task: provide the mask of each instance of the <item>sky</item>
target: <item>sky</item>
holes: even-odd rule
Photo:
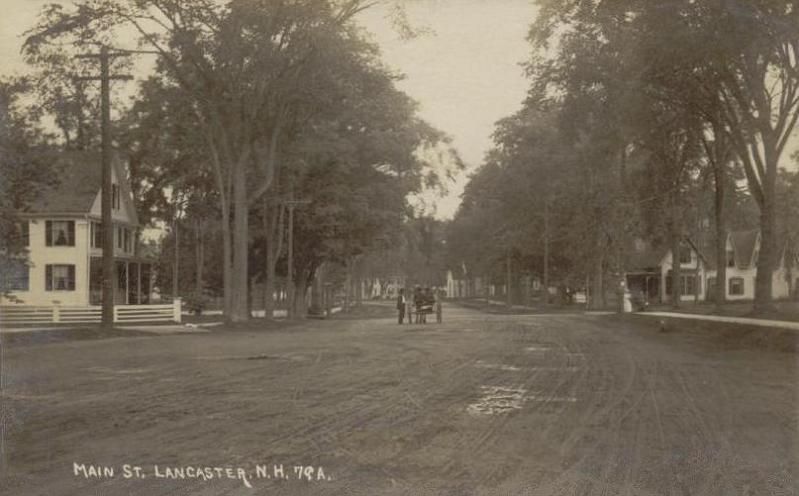
[[[530,45],[524,40],[537,11],[533,0],[402,0],[410,25],[426,29],[430,33],[408,40],[402,39],[393,27],[386,7],[377,7],[360,14],[358,21],[374,38],[381,48],[386,65],[406,76],[397,85],[418,102],[420,115],[431,124],[448,134],[467,167],[449,187],[449,192],[444,198],[425,197],[426,204],[434,204],[436,217],[449,218],[454,215],[469,174],[478,167],[490,145],[495,122],[519,109],[529,85],[523,74],[521,64],[530,56]],[[22,33],[33,25],[37,13],[43,5],[60,0],[1,0],[4,8],[0,21],[0,73],[5,74],[24,71],[25,67],[19,55]],[[785,154],[784,164],[792,151],[799,149],[796,138]],[[134,45],[133,40],[119,40],[130,47]]]
[[[429,33],[410,40],[403,40],[392,26],[387,8],[375,8],[359,15],[358,22],[372,35],[383,51],[383,57],[388,66],[406,76],[397,86],[418,102],[420,115],[431,124],[448,134],[468,168],[448,187],[449,193],[443,198],[426,197],[427,203],[434,202],[436,216],[449,219],[455,213],[469,172],[477,167],[491,144],[491,134],[495,122],[519,109],[528,87],[520,65],[529,56],[529,46],[525,40],[528,28],[535,15],[535,8],[530,0],[405,0],[404,5],[411,26],[426,28]],[[32,26],[41,7],[55,0],[2,0],[4,11],[0,19],[0,71],[4,74],[24,72],[25,68],[19,54],[22,33]]]

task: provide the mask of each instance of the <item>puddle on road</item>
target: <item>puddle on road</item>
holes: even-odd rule
[[[521,410],[525,402],[529,401],[545,403],[573,403],[577,402],[577,398],[572,396],[551,396],[535,394],[527,395],[527,390],[523,388],[496,386],[481,386],[481,392],[482,396],[474,403],[467,406],[467,412],[475,416],[490,415],[496,415],[510,413],[517,410]]]
[[[522,388],[513,388],[498,386],[481,386],[482,396],[478,401],[468,406],[467,411],[473,415],[494,415],[508,413],[522,408],[524,401],[524,397],[526,390]]]
[[[229,355],[207,356],[200,356],[194,357],[198,360],[207,360],[214,361],[218,360],[222,361],[229,360],[276,360],[299,361],[303,361],[308,359],[307,357],[300,355],[280,355],[259,354],[255,355]]]
[[[535,346],[530,346],[525,348],[525,352],[546,352],[553,351],[560,355],[571,357],[584,357],[586,353],[578,352],[562,351],[550,346],[540,345]]]
[[[151,369],[143,368],[121,369],[115,369],[104,367],[95,366],[84,369],[90,372],[105,374],[135,375],[147,373],[151,371]]]
[[[577,401],[577,397],[561,396],[544,396],[530,395],[525,398],[526,400],[546,403],[553,402],[567,402],[572,403]]]
[[[530,352],[541,352],[550,351],[552,348],[548,346],[531,346],[525,348],[525,351]]]
[[[475,364],[475,367],[479,368],[499,370],[516,372],[521,370],[521,368],[515,366],[502,364],[496,364],[483,362],[482,360],[478,360]]]
[[[474,365],[476,368],[496,370],[511,372],[529,371],[554,372],[576,372],[582,369],[580,367],[570,366],[561,367],[553,366],[543,366],[521,367],[511,365],[490,363],[484,362],[482,360],[478,360]]]
[[[542,371],[565,372],[577,372],[582,369],[578,367],[569,366],[565,367],[531,367],[526,370],[538,371]]]

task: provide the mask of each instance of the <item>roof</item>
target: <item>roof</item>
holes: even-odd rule
[[[650,244],[641,240],[637,240],[635,248],[627,256],[626,270],[633,272],[642,272],[657,271],[663,261],[664,257],[672,250],[667,246],[654,247]],[[702,260],[704,264],[708,265],[708,260],[692,239],[685,237],[684,239]]]
[[[88,152],[69,152],[61,155],[55,166],[55,174],[60,177],[54,186],[43,189],[26,211],[30,213],[89,213],[96,197],[102,186],[102,171],[100,165],[100,154]]]
[[[627,264],[627,271],[647,271],[654,270],[659,267],[668,249],[662,248],[654,248],[648,245],[646,245],[629,253]]]
[[[743,268],[748,268],[751,263],[754,250],[756,246],[759,235],[759,229],[754,229],[743,231],[734,231],[730,233],[730,243],[732,244],[734,253],[736,266]]]
[[[32,202],[25,212],[29,214],[47,214],[51,215],[76,214],[89,214],[102,188],[102,177],[101,156],[98,152],[72,151],[60,155],[54,167],[54,173],[57,177],[52,186],[43,188],[36,199]],[[138,218],[130,188],[124,171],[118,159],[114,158],[112,164],[117,182],[120,186],[121,198],[130,221],[134,224],[138,224]]]

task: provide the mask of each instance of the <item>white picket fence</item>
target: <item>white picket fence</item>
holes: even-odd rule
[[[46,306],[14,305],[2,305],[0,309],[0,326],[61,323],[100,323],[102,310],[100,306],[62,306],[58,305]],[[164,322],[181,322],[181,301],[178,297],[171,304],[151,305],[114,305],[114,322],[121,323]]]

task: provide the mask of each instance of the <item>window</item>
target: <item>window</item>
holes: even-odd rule
[[[680,264],[690,264],[692,260],[692,252],[690,246],[681,246],[680,250],[679,255]]]
[[[727,262],[727,267],[735,267],[735,260],[734,253],[731,249],[726,252]]]
[[[698,276],[692,275],[680,275],[680,292],[681,296],[685,296],[689,295],[692,296],[701,292],[701,286],[702,288],[701,280]],[[669,270],[666,281],[666,295],[672,295],[672,281],[671,272]]]
[[[29,291],[29,268],[24,260],[14,259],[6,261],[4,266],[0,268],[0,290],[13,291]]]
[[[744,279],[739,277],[734,278],[730,278],[729,283],[729,295],[744,295]]]
[[[46,278],[45,285],[47,291],[75,291],[75,265],[52,265],[48,264],[46,267],[45,273]]]
[[[117,242],[117,248],[122,250],[123,246],[123,232],[122,234],[123,229],[121,226],[117,226],[117,230],[116,228],[117,234],[116,238]]]
[[[121,208],[121,202],[119,186],[113,183],[112,188],[112,205],[113,209],[118,210]]]
[[[127,227],[123,229],[124,239],[124,251],[129,254],[132,250],[131,249],[131,238],[130,231]]]
[[[75,221],[46,221],[46,246],[75,246]]]
[[[97,222],[91,222],[91,247],[103,249],[103,233],[102,224]]]
[[[687,276],[683,275],[681,278],[681,295],[696,295],[697,289],[701,289],[697,283],[697,278],[694,276]]]

